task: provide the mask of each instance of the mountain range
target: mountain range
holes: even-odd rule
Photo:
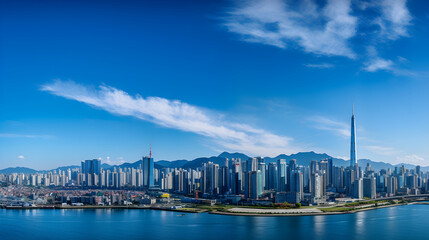
[[[172,161],[162,160],[154,162],[154,167],[158,169],[167,168],[195,169],[202,166],[202,164],[210,161],[221,166],[224,166],[226,158],[241,158],[242,160],[246,160],[250,157],[242,153],[234,153],[224,152],[217,156],[197,158],[193,160],[176,160]],[[266,164],[277,161],[279,159],[284,159],[288,160],[296,159],[298,165],[308,166],[312,160],[318,161],[329,158],[332,158],[334,166],[343,166],[345,167],[350,165],[350,161],[339,158],[334,158],[325,153],[317,153],[310,151],[312,152],[301,152],[289,155],[281,154],[273,158],[269,157],[264,158]],[[69,166],[64,166],[50,170],[36,170],[24,167],[13,167],[0,170],[0,173],[6,174],[15,173],[33,174],[34,173],[42,173],[55,170],[64,170],[76,168],[81,168],[77,165],[73,165]],[[378,171],[382,169],[393,169],[395,167],[404,165],[407,168],[415,168],[415,165],[407,164],[401,164],[393,165],[389,163],[372,161],[368,159],[359,159],[357,164],[363,168],[365,168],[368,162],[374,170]],[[118,165],[110,165],[105,163],[101,164],[103,169],[124,168],[128,168],[132,167],[137,168],[141,165],[141,159],[132,163],[125,163]],[[427,167],[421,167],[422,171],[429,171],[429,166]]]

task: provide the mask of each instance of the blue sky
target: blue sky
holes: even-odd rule
[[[196,157],[216,155],[223,151],[243,152],[250,155],[275,156],[281,153],[289,154],[301,151],[325,152],[336,157],[349,158],[349,125],[352,103],[356,110],[358,157],[393,163],[404,162],[429,166],[429,114],[427,110],[429,99],[428,59],[429,47],[429,4],[423,1],[387,0],[380,1],[340,0],[316,1],[258,1],[144,1],[139,3],[123,1],[10,1],[0,3],[0,168],[22,166],[44,169],[65,165],[78,164],[81,160],[99,157],[111,164],[137,160],[148,153],[150,143],[156,160],[192,159]]]

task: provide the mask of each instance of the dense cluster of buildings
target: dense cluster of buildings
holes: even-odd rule
[[[105,170],[101,168],[101,160],[97,159],[82,161],[81,168],[77,168],[64,170],[55,170],[43,173],[25,174],[14,173],[7,175],[0,175],[0,181],[17,185],[40,186],[59,186],[68,187],[79,186],[87,188],[105,188],[112,189],[135,188],[144,188],[146,189],[154,187],[154,165],[153,158],[149,157],[143,157],[140,166],[136,168],[115,168]]]
[[[351,120],[351,130],[350,167],[335,166],[332,159],[314,160],[307,165],[299,165],[296,160],[277,159],[273,162],[266,162],[260,157],[245,159],[236,158],[226,159],[222,163],[204,162],[201,167],[193,169],[171,168],[155,168],[152,156],[143,157],[138,165],[129,167],[105,169],[101,168],[101,160],[96,159],[83,161],[80,168],[54,171],[34,174],[18,174],[0,175],[0,182],[16,185],[34,186],[77,187],[84,189],[146,190],[173,193],[192,198],[216,199],[234,203],[241,202],[245,203],[282,202],[310,204],[317,204],[332,201],[339,198],[371,199],[399,195],[417,194],[429,192],[428,173],[423,173],[418,165],[415,169],[406,169],[404,166],[374,171],[369,164],[364,169],[357,164],[355,118],[353,113]]]
[[[51,206],[55,205],[72,206],[94,205],[101,206],[124,205],[151,205],[157,203],[168,203],[173,202],[170,198],[170,194],[149,193],[145,191],[129,190],[107,190],[89,189],[85,190],[79,189],[62,189],[56,190],[49,188],[36,188],[29,186],[12,185],[7,187],[0,187],[0,206]]]

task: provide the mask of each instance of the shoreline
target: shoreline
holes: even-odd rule
[[[219,215],[234,216],[247,216],[270,217],[282,217],[311,216],[328,215],[351,214],[358,213],[358,212],[374,210],[383,208],[394,207],[405,205],[429,205],[429,203],[415,202],[409,203],[400,203],[383,206],[371,207],[353,210],[349,211],[327,212],[300,213],[255,213],[233,212],[213,210],[211,211],[207,209],[190,210],[186,209],[173,209],[156,207],[146,206],[54,206],[56,205],[30,207],[10,206],[8,207],[4,206],[1,208],[8,210],[17,210],[46,209],[59,209],[57,210],[66,209],[128,209],[139,209],[148,210],[169,211],[183,213],[206,213]]]
[[[187,213],[199,213],[208,212],[208,210],[204,209],[193,210],[181,209],[173,209],[157,207],[149,206],[94,206],[66,206],[50,205],[48,206],[29,206],[25,207],[21,206],[5,206],[1,207],[1,209],[12,210],[26,210],[39,209],[43,210],[50,209],[61,210],[65,209],[68,210],[89,209],[139,209],[148,210],[169,211]]]
[[[414,204],[421,205],[429,205],[429,204],[417,203],[397,203],[399,204],[394,204],[383,206],[365,208],[352,210],[351,211],[335,212],[325,212],[303,213],[252,213],[234,212],[230,212],[212,211],[208,213],[211,214],[223,215],[232,216],[249,216],[270,217],[282,217],[291,216],[289,217],[298,216],[310,216],[329,215],[350,214],[358,213],[359,212],[366,211],[375,210],[383,208],[394,207],[405,205],[410,205]]]

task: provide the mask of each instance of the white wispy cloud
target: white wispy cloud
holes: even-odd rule
[[[113,165],[120,165],[126,162],[125,161],[123,158],[124,157],[117,157],[116,160],[113,160],[109,157],[111,156],[107,156],[104,161],[106,164]]]
[[[50,135],[40,135],[24,134],[7,133],[0,133],[0,137],[5,138],[51,138],[54,136]]]
[[[208,110],[182,102],[178,100],[171,100],[159,97],[148,97],[144,98],[138,95],[132,96],[125,92],[110,86],[103,85],[96,89],[89,88],[71,81],[66,81],[56,80],[53,82],[42,86],[41,89],[55,95],[85,103],[93,107],[101,109],[117,115],[130,116],[166,127],[194,133],[210,138],[221,146],[234,151],[240,151],[255,155],[270,155],[284,153],[293,153],[301,150],[292,144],[293,139],[289,137],[277,135],[263,129],[257,128],[241,123],[234,123],[224,120],[224,118]]]
[[[407,27],[411,25],[412,17],[406,5],[407,0],[381,0],[379,1],[373,1],[367,5],[374,9],[378,9],[380,11],[380,15],[374,19],[373,23],[377,24],[380,28],[379,36],[376,40],[381,40],[386,39],[391,40],[395,40],[401,37],[409,37]],[[403,75],[410,76],[415,74],[411,72],[400,68],[392,60],[379,57],[377,52],[375,46],[370,46],[368,52],[369,60],[364,63],[363,69],[368,72],[387,71],[394,73],[396,75]],[[400,62],[406,58],[398,57]]]
[[[402,151],[396,149],[391,147],[387,147],[375,145],[364,145],[363,148],[375,154],[380,155],[388,156],[397,155],[401,153]]]
[[[329,68],[333,68],[334,66],[334,64],[326,63],[320,63],[316,64],[304,64],[304,66],[311,68],[325,69]]]
[[[396,62],[392,61],[393,60],[386,59],[379,57],[378,52],[374,46],[371,46],[367,47],[367,53],[369,60],[366,62],[364,64],[363,70],[368,72],[387,71],[399,76],[416,76],[420,75],[413,71],[407,70],[403,68],[402,69],[401,63],[406,63],[408,60],[405,58],[398,56]]]
[[[258,43],[283,48],[298,46],[306,52],[326,56],[342,56],[358,60],[366,53],[357,54],[353,47],[351,39],[359,35],[365,35],[365,41],[370,42],[375,46],[388,40],[395,40],[401,37],[409,37],[408,28],[411,24],[412,17],[407,7],[407,0],[373,0],[369,1],[361,0],[333,0],[321,1],[308,0],[298,1],[276,0],[250,0],[246,1],[238,1],[235,7],[228,11],[224,20],[224,24],[229,31],[238,34],[243,41]],[[364,71],[375,72],[381,70],[389,71],[397,75],[413,75],[408,71],[393,68],[395,63],[391,60],[373,56],[364,63]],[[306,64],[305,66],[312,68],[332,68],[333,64],[326,63],[322,64]],[[379,25],[379,31],[373,31],[374,24]]]
[[[404,62],[405,63],[410,61],[408,59],[401,56],[398,56],[397,58],[399,62]]]
[[[240,2],[237,7],[228,13],[225,24],[229,31],[242,35],[244,41],[260,43],[284,48],[290,43],[297,44],[307,52],[323,55],[334,56],[343,56],[351,58],[355,58],[355,53],[349,46],[348,40],[356,35],[357,18],[351,14],[351,0],[328,0],[324,6],[320,6],[311,0],[297,1],[293,4],[282,0],[254,0],[250,1]]]
[[[19,155],[18,158],[19,159],[23,159],[26,158],[22,155]]]
[[[393,70],[393,65],[394,65],[393,61],[386,59],[385,59],[378,57],[376,57],[372,59],[365,63],[365,67],[363,69],[366,71],[371,72],[375,72],[380,70],[391,71]]]
[[[331,132],[337,135],[344,137],[349,137],[351,136],[350,127],[347,123],[342,122],[333,120],[326,117],[320,116],[315,116],[308,119],[308,120],[312,122],[312,126],[317,129],[330,131]]]
[[[414,154],[410,154],[403,150],[391,147],[382,146],[376,145],[363,145],[362,148],[376,155],[386,156],[390,159],[386,161],[395,164],[400,164],[402,163],[418,165],[427,166],[429,165],[429,161],[427,161],[422,157],[418,155]]]
[[[381,8],[381,16],[375,20],[375,23],[378,24],[381,30],[381,34],[385,36],[389,39],[394,40],[398,39],[400,37],[409,37],[408,33],[407,28],[411,23],[412,18],[410,13],[406,5],[407,0],[380,0],[379,4]]]
[[[396,157],[395,162],[396,164],[403,163],[418,165],[428,165],[429,163],[428,161],[427,161],[422,157],[415,154],[410,154],[412,155],[407,155]]]

